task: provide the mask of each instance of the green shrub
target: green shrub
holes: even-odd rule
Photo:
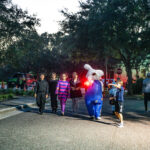
[[[13,99],[14,98],[14,94],[9,94],[8,97],[8,99]]]
[[[0,89],[0,97],[1,101],[3,99],[10,99],[14,97],[15,95],[18,96],[33,96],[34,95],[34,91],[30,91],[18,90],[11,89],[3,90],[5,89]]]
[[[7,93],[9,93],[13,94],[14,92],[14,90],[10,88],[8,90],[7,88]]]
[[[27,90],[26,95],[31,96],[35,95],[34,94],[34,91],[28,91]]]
[[[9,99],[13,99],[14,98],[14,94],[2,94],[4,95],[0,95],[0,101],[8,100]]]
[[[3,100],[7,99],[8,97],[8,95],[3,95]]]

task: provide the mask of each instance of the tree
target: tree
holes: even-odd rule
[[[0,3],[0,53],[1,55],[0,60],[1,58],[0,64],[4,65],[3,64],[2,62],[5,55],[5,53],[8,47],[14,43],[22,38],[26,33],[34,30],[35,32],[35,25],[39,25],[39,19],[38,19],[34,16],[30,16],[27,11],[21,11],[23,10],[19,8],[11,3],[11,0],[1,0]]]
[[[100,0],[102,1],[96,0],[88,0],[85,2],[80,2],[80,11],[76,13],[69,13],[66,11],[62,11],[62,12],[66,18],[61,24],[64,33],[69,35],[74,41],[74,52],[85,53],[91,57],[91,53],[97,56],[103,55],[103,58],[112,56],[112,57],[116,58],[116,56],[122,61],[126,69],[127,74],[128,78],[128,93],[132,95],[132,69],[140,64],[142,60],[144,60],[149,52],[149,48],[150,38],[147,36],[150,31],[150,5],[148,0]]]
[[[36,32],[35,26],[39,25],[39,19],[37,19],[35,15],[31,16],[25,11],[23,11],[19,8],[11,3],[11,0],[1,0],[0,3],[0,59],[0,65],[3,70],[11,70],[23,72],[27,72],[31,71],[37,73],[41,72],[45,72],[49,73],[53,71],[60,72],[70,72],[74,65],[70,58],[70,54],[67,50],[68,46],[68,39],[65,35],[60,32],[53,34],[43,33],[40,35]]]

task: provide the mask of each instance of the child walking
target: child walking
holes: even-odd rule
[[[51,103],[52,113],[56,113],[57,111],[57,95],[55,94],[57,85],[57,81],[58,82],[56,77],[57,77],[56,73],[53,72],[52,75],[52,77],[49,83],[49,88],[51,100]]]
[[[72,100],[72,108],[73,112],[77,112],[78,108],[78,101],[80,97],[82,97],[81,91],[80,88],[80,83],[81,85],[79,78],[78,79],[78,74],[75,72],[73,72],[71,81],[70,82],[71,89],[70,94],[70,96]]]
[[[123,120],[123,113],[122,115],[123,111],[124,95],[124,92],[123,83],[120,79],[117,84],[109,84],[115,86],[117,89],[116,95],[115,108],[115,114],[120,121],[120,124],[117,126],[120,128],[124,127]]]
[[[58,82],[56,90],[56,94],[58,95],[58,99],[60,100],[61,108],[61,114],[64,116],[65,109],[67,98],[71,97],[70,96],[70,84],[67,80],[67,76],[64,72],[61,76],[61,78]]]

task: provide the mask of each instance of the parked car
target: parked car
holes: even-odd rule
[[[17,72],[19,73],[15,73],[12,77],[9,78],[7,84],[8,82],[8,88],[12,88],[18,86],[18,87],[21,86],[19,87],[24,88],[24,86],[29,87],[30,86],[34,86],[36,81],[36,80],[33,75],[34,74],[27,73],[23,73]]]

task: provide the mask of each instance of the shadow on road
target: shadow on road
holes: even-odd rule
[[[150,112],[146,113],[142,110],[133,108],[132,110],[130,106],[129,110],[127,106],[131,103],[132,106],[134,104],[126,100],[125,105],[124,116],[124,120],[127,121],[140,123],[144,124],[148,124],[147,123],[146,121],[150,121]],[[82,99],[79,103],[79,109],[78,113],[72,113],[71,102],[71,101],[68,102],[66,108],[65,119],[70,119],[83,120],[87,120],[92,121],[89,118],[85,104],[83,100]],[[102,110],[102,120],[98,121],[94,120],[95,122],[100,123],[107,125],[117,126],[116,125],[117,120],[115,116],[116,115],[112,115],[111,110],[111,105],[110,105],[108,100],[104,100],[104,104]],[[19,111],[34,113],[37,113],[38,115],[38,108],[30,107],[25,108],[27,109],[22,108],[18,108]],[[44,114],[54,114],[50,112],[52,111],[50,110],[52,109],[49,108],[45,109]],[[61,116],[61,112],[59,107],[57,115],[60,116]],[[138,103],[137,100],[136,103]],[[139,105],[141,105],[140,103]],[[50,107],[49,105],[48,107]]]

